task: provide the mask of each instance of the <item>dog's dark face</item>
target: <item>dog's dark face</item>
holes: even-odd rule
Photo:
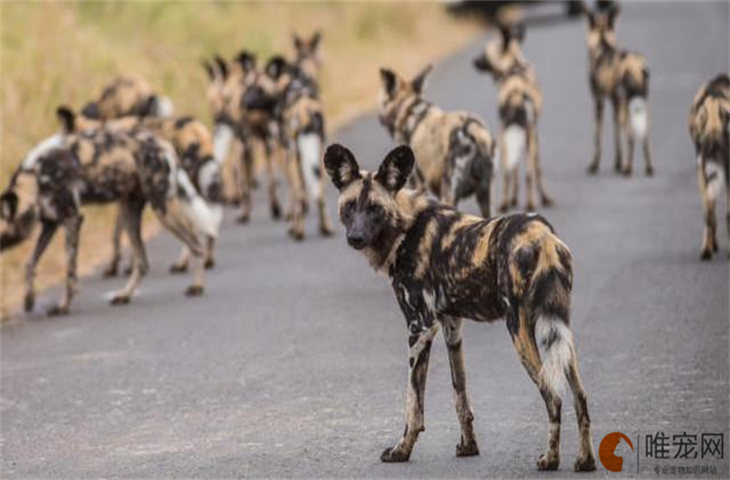
[[[409,82],[392,70],[385,68],[380,68],[381,88],[379,96],[379,121],[384,126],[392,133],[398,112],[398,109],[402,102],[408,98],[415,96],[420,97],[424,87],[426,79],[433,66],[429,65],[417,75]]]
[[[481,54],[473,59],[473,65],[477,71],[490,74],[496,79],[502,77],[516,63],[524,61],[521,50],[521,46],[525,35],[525,27],[521,24],[507,26],[507,25],[500,26],[501,41],[496,39],[487,43]]]
[[[402,220],[395,197],[398,192],[405,184],[414,164],[414,155],[409,146],[400,146],[391,151],[383,161],[376,173],[361,171],[353,154],[342,145],[335,144],[328,147],[324,157],[325,168],[333,183],[340,192],[339,202],[339,217],[346,229],[346,237],[349,245],[358,250],[370,247],[377,248],[379,243],[390,236],[402,225]]]

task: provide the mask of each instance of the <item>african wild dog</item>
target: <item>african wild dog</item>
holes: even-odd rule
[[[421,95],[426,77],[432,68],[429,66],[409,82],[389,69],[380,70],[382,84],[379,120],[397,142],[410,145],[416,153],[417,164],[411,181],[413,185],[420,189],[428,188],[443,202],[456,207],[461,200],[475,193],[482,215],[487,219],[491,214],[491,190],[493,174],[493,157],[495,144],[485,124],[473,114],[465,112],[446,112],[423,99]]]
[[[697,176],[703,203],[705,227],[703,235],[701,260],[710,260],[718,248],[716,229],[715,203],[722,190],[724,184],[727,197],[727,213],[726,220],[729,238],[730,236],[730,77],[726,74],[719,74],[700,88],[693,101],[689,117],[689,131],[695,146],[697,158]]]
[[[281,151],[278,127],[273,111],[276,104],[275,86],[265,74],[256,67],[256,56],[245,50],[238,54],[230,65],[219,56],[215,56],[215,65],[208,63],[204,64],[210,78],[207,96],[214,118],[214,153],[220,164],[229,155],[235,155],[240,162],[235,171],[237,177],[236,182],[241,205],[241,212],[237,220],[242,223],[249,221],[251,208],[250,190],[255,185],[254,166],[254,149],[257,143],[262,144],[265,150],[265,167],[268,179],[268,189],[271,215],[275,220],[281,217],[281,209],[277,195],[278,181],[274,172],[274,155],[278,155]]]
[[[124,75],[115,78],[103,88],[97,99],[85,105],[82,111],[84,116],[95,119],[106,120],[128,116],[168,116],[173,114],[173,104],[169,98],[156,93],[148,83],[140,77],[132,75]]]
[[[50,310],[50,314],[67,313],[70,302],[76,291],[76,256],[78,248],[78,233],[81,223],[80,205],[119,203],[125,228],[135,255],[134,269],[125,287],[111,295],[111,304],[128,303],[140,280],[148,260],[140,232],[143,208],[148,201],[162,224],[192,250],[196,263],[193,283],[185,293],[190,296],[202,295],[204,272],[202,258],[204,250],[197,233],[216,234],[209,210],[178,163],[173,147],[148,131],[138,130],[127,133],[105,129],[71,134],[60,133],[31,150],[13,175],[10,185],[0,196],[0,213],[3,221],[2,250],[20,242],[31,234],[33,222],[41,220],[42,229],[32,256],[26,267],[25,311],[32,310],[35,300],[34,279],[36,265],[59,225],[65,225],[67,230],[68,264],[66,294],[58,306]]]
[[[80,131],[88,132],[102,128],[128,133],[142,129],[146,130],[158,136],[172,145],[176,151],[180,164],[197,190],[208,205],[217,236],[206,236],[205,268],[212,268],[215,262],[214,257],[215,245],[223,214],[223,191],[221,167],[215,160],[213,155],[212,138],[206,126],[201,122],[189,116],[147,117],[137,117],[129,116],[102,122],[77,114],[70,107],[60,106],[57,111],[64,132],[69,135]],[[113,254],[109,265],[104,272],[104,277],[116,276],[121,258],[121,235],[123,228],[121,214],[118,214],[113,236]],[[190,254],[189,250],[184,244],[179,258],[170,268],[171,273],[181,273],[187,270]]]
[[[569,326],[572,276],[571,253],[544,219],[534,214],[505,216],[488,220],[460,213],[449,206],[430,200],[420,192],[403,189],[415,162],[412,149],[402,145],[389,153],[375,174],[361,171],[352,153],[342,145],[331,145],[326,151],[324,161],[327,172],[340,192],[339,211],[350,246],[363,252],[373,267],[389,277],[408,326],[409,364],[406,409],[406,427],[400,442],[382,453],[381,460],[387,462],[407,461],[420,432],[424,430],[424,395],[431,343],[439,327],[443,327],[449,357],[458,417],[461,428],[461,440],[456,449],[456,456],[476,455],[479,451],[473,425],[473,412],[467,395],[461,331],[463,317],[487,323],[504,317],[522,364],[538,387],[547,407],[549,435],[547,450],[536,463],[541,471],[558,469],[561,408],[560,386],[567,379],[574,394],[580,439],[575,471],[594,471],[595,465],[586,396],[579,374],[577,356]]]
[[[594,143],[595,147],[594,159],[588,168],[588,174],[594,174],[598,171],[601,155],[601,137],[604,97],[610,97],[614,115],[615,171],[629,176],[632,172],[635,142],[640,142],[643,146],[644,157],[646,164],[646,175],[653,175],[649,137],[649,117],[647,104],[649,72],[645,58],[639,54],[618,48],[614,28],[615,20],[620,10],[614,2],[606,10],[592,12],[585,4],[583,10],[588,21],[587,39],[589,58],[589,77],[591,93],[594,101],[595,129]],[[622,131],[627,136],[628,146],[628,155],[626,165],[622,165]]]
[[[327,212],[324,192],[325,182],[322,173],[322,153],[325,137],[324,110],[319,94],[319,89],[315,79],[307,74],[300,65],[309,61],[309,57],[299,57],[297,63],[288,63],[282,56],[275,56],[268,62],[265,71],[277,86],[277,102],[276,114],[282,138],[282,143],[288,154],[287,166],[290,189],[290,201],[291,232],[294,238],[301,239],[304,235],[304,225],[303,218],[308,206],[307,195],[316,204],[318,216],[320,233],[327,237],[334,232]]]
[[[533,66],[525,60],[521,50],[521,44],[524,39],[524,25],[505,26],[500,25],[501,41],[494,41],[487,44],[482,54],[473,60],[473,65],[478,71],[491,73],[498,88],[498,108],[501,125],[500,140],[500,155],[503,173],[503,182],[502,199],[499,209],[502,213],[518,203],[519,179],[518,181],[519,164],[524,154],[528,157],[525,182],[527,195],[526,210],[534,210],[533,183],[534,178],[543,206],[550,206],[553,202],[544,185],[539,158],[537,123],[542,107],[542,95],[537,82]]]

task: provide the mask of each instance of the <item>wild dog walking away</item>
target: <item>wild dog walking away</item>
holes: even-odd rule
[[[290,171],[288,176],[289,180],[291,202],[289,214],[292,222],[290,232],[295,239],[304,238],[304,228],[303,217],[308,208],[308,196],[316,204],[320,233],[325,236],[331,235],[333,231],[327,210],[324,192],[325,183],[322,171],[322,153],[325,136],[324,109],[319,94],[319,88],[315,79],[305,72],[313,69],[316,64],[312,57],[318,50],[307,50],[305,55],[299,47],[296,63],[290,63],[280,56],[272,58],[267,64],[266,72],[277,85],[278,93],[277,117],[279,121],[283,144],[288,153],[287,167]]]
[[[501,40],[489,42],[481,55],[474,59],[473,64],[477,70],[491,74],[498,88],[498,108],[501,125],[500,140],[500,154],[503,179],[502,200],[499,207],[501,213],[517,205],[519,185],[519,163],[525,154],[528,159],[525,181],[527,199],[526,210],[534,210],[533,180],[535,182],[543,205],[549,207],[553,202],[545,187],[540,164],[537,125],[537,121],[542,108],[542,95],[537,82],[533,66],[526,61],[521,50],[521,44],[524,39],[524,25],[504,26],[500,26]]]
[[[614,2],[605,10],[593,11],[584,5],[583,9],[588,22],[587,40],[589,57],[589,77],[591,94],[594,102],[595,130],[594,142],[595,146],[594,158],[588,169],[588,174],[595,174],[598,170],[601,157],[601,137],[604,99],[608,97],[612,104],[614,116],[615,172],[622,172],[627,176],[632,174],[634,149],[636,143],[642,144],[646,168],[646,175],[653,175],[649,137],[649,117],[647,100],[648,96],[649,69],[645,58],[639,54],[618,48],[614,27],[620,9]],[[627,163],[623,166],[622,134],[626,134],[628,145]]]
[[[579,428],[579,451],[574,467],[576,471],[593,471],[595,465],[586,395],[579,375],[577,355],[569,326],[572,278],[572,263],[570,251],[544,219],[534,214],[505,216],[487,220],[463,214],[446,205],[430,200],[418,192],[403,189],[415,163],[413,152],[409,146],[400,146],[389,153],[375,173],[361,171],[354,156],[347,148],[336,144],[327,148],[324,161],[327,172],[339,192],[339,212],[350,246],[363,252],[373,268],[389,277],[408,326],[409,364],[406,409],[406,426],[403,436],[394,447],[385,450],[380,459],[385,462],[407,461],[420,432],[424,430],[424,397],[431,343],[439,328],[443,326],[456,400],[456,409],[461,428],[461,439],[456,449],[457,456],[477,455],[479,451],[472,424],[473,414],[467,393],[461,331],[463,317],[486,323],[504,318],[521,362],[539,389],[547,407],[549,432],[547,449],[537,462],[539,470],[558,469],[561,413],[560,387],[566,379],[573,392]]]
[[[42,228],[34,251],[26,267],[25,310],[32,311],[35,300],[34,279],[36,266],[58,227],[63,224],[67,232],[67,282],[64,296],[58,305],[50,310],[49,314],[67,313],[76,291],[76,261],[79,233],[82,221],[80,205],[119,202],[124,227],[132,245],[135,258],[133,271],[125,287],[112,294],[111,304],[127,303],[141,280],[147,259],[140,231],[143,207],[149,202],[162,224],[192,250],[196,263],[193,283],[186,291],[187,295],[200,295],[203,291],[203,246],[197,232],[216,235],[209,209],[179,165],[173,147],[145,130],[137,130],[128,134],[103,128],[74,134],[59,133],[42,142],[27,155],[11,179],[10,184],[0,196],[0,214],[2,226],[0,251],[22,242],[31,234],[33,224],[40,221]]]
[[[70,107],[60,106],[57,111],[64,133],[69,134],[81,132],[89,132],[102,128],[125,133],[129,133],[144,129],[166,141],[174,147],[181,166],[188,176],[196,190],[206,202],[211,213],[215,231],[219,232],[223,214],[223,199],[222,166],[214,159],[211,133],[203,123],[189,116],[145,117],[128,116],[103,122],[86,117],[82,114],[78,116]],[[115,276],[118,272],[118,267],[121,260],[121,251],[122,215],[118,214],[112,241],[113,249],[111,262],[103,274],[108,277]],[[206,245],[205,264],[206,268],[213,268],[215,261],[215,246],[217,238],[217,236],[206,236]],[[189,250],[184,244],[180,256],[170,269],[172,273],[181,273],[187,270],[190,254]]]
[[[716,201],[722,191],[724,183],[727,199],[727,215],[726,220],[729,240],[730,238],[730,88],[730,77],[726,74],[720,74],[700,88],[693,101],[689,116],[689,131],[694,144],[697,157],[697,175],[704,211],[704,228],[701,253],[701,260],[710,260],[714,253],[718,251],[717,232],[717,224],[715,210]]]
[[[430,66],[409,82],[389,69],[381,69],[380,122],[397,142],[410,145],[416,153],[417,164],[411,182],[419,189],[428,189],[443,202],[456,207],[460,200],[475,194],[482,214],[487,219],[491,214],[492,179],[494,170],[493,160],[495,144],[485,124],[473,114],[465,112],[447,112],[431,104],[421,97],[426,77],[431,70]]]

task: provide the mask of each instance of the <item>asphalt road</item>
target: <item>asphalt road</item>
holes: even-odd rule
[[[453,456],[459,434],[443,342],[435,342],[426,399],[426,428],[408,464],[381,464],[378,455],[402,433],[407,360],[405,327],[387,281],[375,275],[358,253],[347,248],[342,233],[331,239],[316,238],[314,219],[309,218],[309,238],[301,245],[288,240],[282,224],[269,221],[261,188],[250,225],[236,226],[229,211],[220,246],[218,266],[208,277],[206,296],[194,300],[181,295],[189,279],[165,273],[179,246],[165,233],[150,242],[151,272],[131,305],[111,309],[103,296],[122,281],[85,277],[71,317],[47,319],[40,314],[17,317],[1,327],[2,477],[197,476],[532,477],[546,438],[546,416],[541,398],[520,365],[503,323],[465,325],[466,364],[482,455],[461,460]],[[575,276],[572,323],[590,404],[596,447],[604,435],[618,429],[634,439],[641,434],[641,473],[653,474],[655,465],[715,465],[719,479],[728,475],[728,246],[721,228],[721,255],[709,264],[698,261],[702,219],[685,116],[699,84],[728,67],[728,3],[626,4],[619,25],[619,40],[647,55],[651,68],[651,115],[656,177],[645,178],[641,167],[631,180],[612,174],[611,132],[605,133],[605,160],[598,178],[584,174],[591,155],[592,126],[582,22],[528,29],[525,51],[537,68],[546,99],[540,130],[545,177],[558,204],[544,213],[574,252]],[[495,94],[490,80],[471,70],[470,59],[481,47],[481,41],[438,64],[426,95],[442,106],[478,111],[496,128]],[[644,461],[643,435],[661,430],[667,434],[725,432],[725,461]],[[348,145],[368,167],[376,165],[392,144],[371,114],[340,131],[334,138]],[[569,397],[564,403],[561,470],[548,477],[569,477],[577,449],[575,417]],[[625,456],[625,476],[636,471],[635,455],[624,443],[616,452]],[[58,298],[54,291],[42,296],[40,306]],[[601,467],[595,477],[612,475]],[[477,211],[472,200],[464,208]]]

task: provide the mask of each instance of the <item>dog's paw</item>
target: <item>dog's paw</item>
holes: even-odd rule
[[[26,312],[30,312],[33,310],[35,303],[35,294],[32,292],[27,292],[24,298],[24,311]]]
[[[405,462],[409,460],[410,453],[406,453],[401,449],[397,447],[388,448],[383,451],[381,455],[381,461],[386,463]]]
[[[188,267],[187,264],[172,264],[169,269],[169,273],[174,274],[181,274],[187,272]]]
[[[64,306],[57,305],[50,308],[46,311],[47,316],[58,316],[67,315],[69,312],[69,308],[66,306]]]
[[[596,470],[595,458],[591,455],[584,458],[579,458],[575,461],[574,466],[574,472],[587,472]]]
[[[466,442],[462,439],[460,443],[456,445],[456,457],[463,457],[479,455],[479,449],[476,441]]]
[[[114,294],[110,300],[110,304],[114,306],[123,305],[128,304],[130,301],[130,297],[129,295],[118,293],[120,294]]]
[[[204,267],[204,268],[209,270],[214,268],[215,266],[215,260],[212,258],[208,258],[205,260]]]
[[[559,465],[559,457],[551,456],[547,454],[542,454],[539,458],[537,462],[537,466],[538,470],[544,471],[548,471],[557,470]]]
[[[299,229],[290,228],[288,231],[289,236],[296,241],[300,241],[304,240],[305,236],[303,231]]]
[[[202,295],[204,291],[204,287],[201,285],[191,285],[185,290],[185,295],[189,297],[201,296]]]

